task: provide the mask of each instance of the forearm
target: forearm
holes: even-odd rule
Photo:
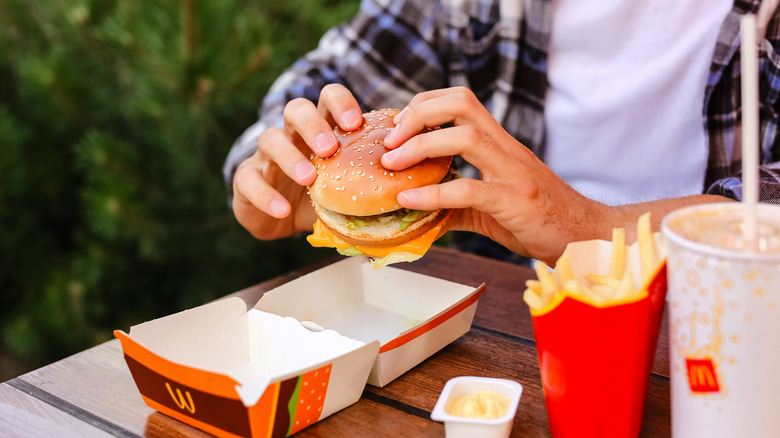
[[[626,231],[626,241],[629,243],[636,241],[636,228],[638,217],[647,212],[651,212],[651,223],[653,231],[660,231],[661,223],[665,215],[672,211],[686,206],[698,204],[724,202],[733,202],[734,200],[724,196],[716,195],[702,194],[676,198],[671,198],[639,203],[610,207],[605,207],[608,211],[607,216],[609,218],[600,231],[601,236],[611,236],[611,228],[624,228]]]

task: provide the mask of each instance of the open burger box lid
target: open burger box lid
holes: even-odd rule
[[[148,406],[215,435],[230,437],[288,436],[358,401],[366,383],[384,386],[469,330],[484,283],[476,288],[391,267],[374,271],[364,257],[350,257],[298,278],[270,291],[250,310],[240,298],[228,298],[134,326],[128,334],[118,329],[114,334],[120,339],[127,364],[142,396]]]

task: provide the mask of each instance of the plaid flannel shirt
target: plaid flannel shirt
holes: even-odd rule
[[[298,61],[276,81],[264,99],[259,120],[236,141],[226,160],[224,174],[229,190],[236,167],[255,152],[259,133],[272,126],[283,127],[283,106],[294,98],[303,97],[316,102],[323,85],[340,82],[350,89],[364,110],[404,106],[417,92],[454,86],[468,86],[506,130],[543,160],[545,147],[544,106],[547,85],[547,55],[551,15],[551,0],[363,0],[358,14],[353,20],[327,32],[316,49]],[[709,144],[709,154],[703,193],[719,194],[740,200],[742,195],[741,157],[740,18],[746,12],[758,13],[760,50],[759,55],[760,87],[760,172],[759,195],[762,202],[780,203],[780,139],[777,132],[780,89],[780,15],[777,11],[777,0],[755,0],[736,0],[722,26],[714,52],[702,107],[702,121]]]

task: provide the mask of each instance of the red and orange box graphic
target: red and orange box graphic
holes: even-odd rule
[[[145,403],[156,410],[215,435],[225,437],[284,437],[295,433],[358,401],[366,383],[383,386],[469,330],[479,297],[485,290],[485,284],[475,288],[390,267],[375,272],[366,261],[353,256],[269,291],[252,310],[239,298],[229,298],[131,327],[129,335],[117,329],[114,333],[121,343],[127,364]]]

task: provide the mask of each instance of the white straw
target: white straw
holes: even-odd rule
[[[742,124],[742,134],[743,198],[745,213],[743,236],[746,248],[756,249],[756,205],[758,197],[758,132],[759,128],[758,113],[758,68],[755,15],[747,14],[742,17],[741,50],[741,56]]]

